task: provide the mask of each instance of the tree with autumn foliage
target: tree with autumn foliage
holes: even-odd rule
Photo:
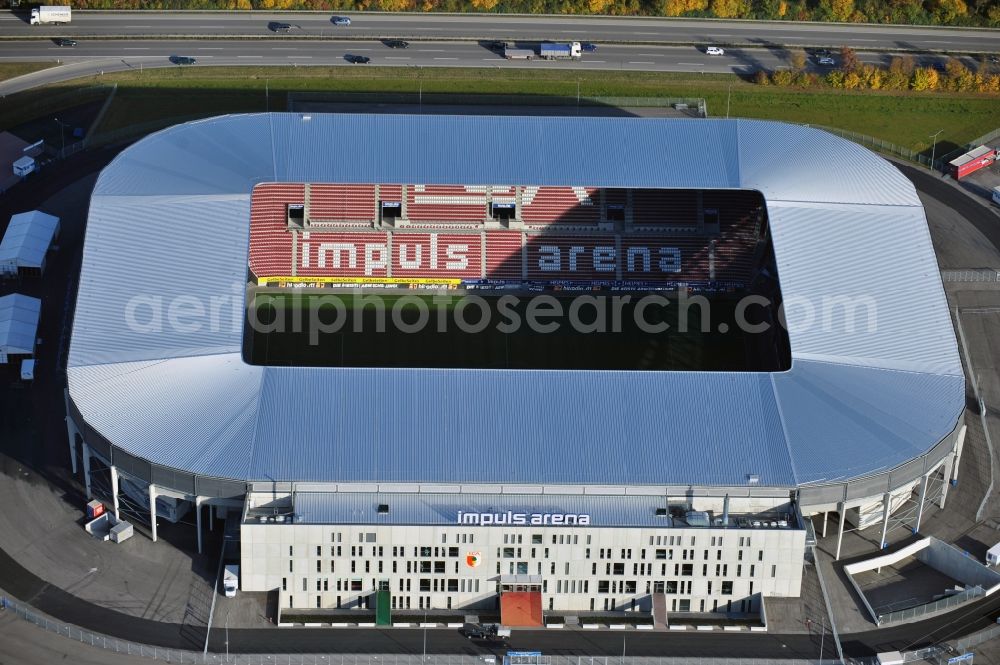
[[[855,71],[860,68],[860,62],[854,49],[845,45],[841,47],[839,55],[840,55],[840,67],[845,73]]]

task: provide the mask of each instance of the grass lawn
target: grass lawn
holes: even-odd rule
[[[28,62],[24,63],[4,63],[0,64],[0,80],[5,80],[17,77],[26,74],[52,67],[55,63],[43,63]]]
[[[828,90],[804,90],[757,86],[730,75],[670,73],[585,71],[574,73],[540,70],[433,68],[410,69],[383,67],[362,68],[328,67],[270,68],[260,67],[232,68],[180,67],[100,76],[100,83],[119,82],[118,93],[99,131],[111,131],[140,122],[233,112],[286,109],[287,92],[412,92],[462,94],[522,94],[575,99],[578,85],[582,97],[705,97],[711,116],[725,116],[728,88],[732,86],[730,115],[822,124],[864,133],[919,151],[930,148],[930,134],[944,128],[938,143],[938,152],[949,150],[949,144],[962,144],[999,126],[998,99],[980,95],[852,92]],[[92,85],[98,81],[96,77],[76,84]]]

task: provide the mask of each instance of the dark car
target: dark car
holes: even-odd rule
[[[77,41],[72,39],[62,38],[54,40],[56,45],[62,47],[72,47],[77,46]]]
[[[287,23],[272,22],[268,24],[270,30],[276,33],[286,33],[290,31],[291,25]]]
[[[408,48],[409,44],[407,41],[399,39],[388,39],[383,42],[387,47],[395,49],[403,49]]]
[[[196,63],[196,59],[192,57],[186,56],[180,56],[174,55],[169,57],[169,60],[173,63],[179,65],[192,65]]]
[[[485,43],[485,47],[494,52],[502,53],[505,49],[508,44],[504,41],[497,40],[493,40]]]
[[[366,56],[360,55],[349,54],[344,57],[347,61],[353,64],[367,64],[370,62],[370,58]]]
[[[596,44],[590,43],[583,43],[581,47],[583,52],[592,53],[597,52],[598,48]]]

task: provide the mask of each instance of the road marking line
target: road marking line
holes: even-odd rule
[[[149,25],[127,25],[122,27],[126,28],[150,28],[153,26]]]
[[[632,34],[641,35],[658,35],[661,33],[653,32],[635,32]]]
[[[312,56],[287,56],[288,59],[311,59],[314,57]]]
[[[272,50],[290,50],[292,51],[299,50],[295,47],[273,47]]]
[[[237,58],[263,58],[263,56],[257,55],[238,55]]]
[[[636,64],[651,65],[656,63],[649,61],[648,61],[628,61],[628,64]]]
[[[699,66],[703,65],[705,63],[695,63],[683,62],[679,62],[678,65]]]
[[[409,60],[412,58],[408,57],[402,57],[388,56],[383,59],[402,60]]]
[[[434,52],[445,52],[445,50],[443,49],[420,49],[419,52],[431,53]]]
[[[589,59],[585,62],[590,63],[604,63],[607,61],[601,60],[589,60]]]
[[[435,57],[434,60],[457,60],[460,58],[454,57]]]
[[[151,50],[147,47],[123,47],[122,51],[123,50],[129,51],[144,50]]]
[[[209,50],[223,50],[223,47],[200,47],[196,49],[200,51]]]

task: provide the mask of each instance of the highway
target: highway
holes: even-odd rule
[[[84,37],[230,37],[275,38],[268,23],[285,21],[292,26],[289,36],[328,39],[348,39],[390,37],[426,40],[473,40],[480,39],[588,41],[598,43],[673,44],[716,44],[736,46],[851,46],[857,49],[968,52],[1000,52],[1000,31],[916,26],[912,27],[871,25],[638,18],[536,16],[350,13],[351,26],[335,26],[332,22],[333,13],[271,12],[89,12],[74,10],[70,26],[28,26],[25,14],[0,13],[0,39],[61,36]]]
[[[710,56],[695,46],[599,45],[596,53],[587,53],[578,61],[508,60],[478,42],[413,41],[407,49],[391,49],[377,39],[307,40],[282,37],[256,40],[122,40],[80,39],[76,47],[58,47],[53,40],[0,41],[0,62],[25,60],[59,62],[60,66],[0,83],[0,94],[11,94],[28,88],[91,74],[155,67],[176,67],[169,59],[173,54],[196,58],[195,66],[271,65],[302,66],[316,65],[426,67],[478,67],[548,69],[569,72],[584,70],[626,71],[667,71],[697,73],[751,73],[761,68],[772,69],[788,66],[789,53],[783,49],[749,48],[728,48],[723,56]],[[887,64],[892,53],[859,52],[859,58],[866,62]],[[371,59],[370,65],[353,65],[344,58],[348,54],[364,55]],[[917,57],[920,64],[943,64],[943,55],[922,55]],[[821,73],[827,69],[811,62],[809,67]]]

